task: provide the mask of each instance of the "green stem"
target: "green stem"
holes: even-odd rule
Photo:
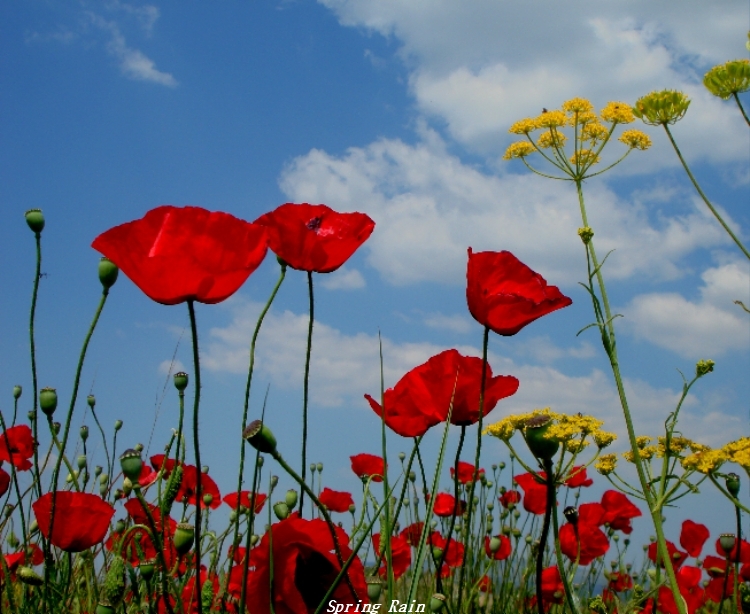
[[[450,517],[449,526],[447,533],[447,543],[436,563],[436,591],[443,594],[443,589],[442,578],[440,573],[448,553],[448,547],[453,534],[456,518],[459,508],[459,494],[458,467],[461,453],[465,439],[466,430],[466,426],[462,426],[454,464],[454,510]],[[471,501],[467,501],[467,505],[471,505]],[[466,548],[463,553],[466,554]]]
[[[750,253],[747,249],[732,231],[704,193],[690,170],[675,141],[667,124],[663,124],[664,128],[675,151],[683,167],[696,190],[704,202],[717,220],[748,259],[750,259]]]
[[[312,271],[307,271],[309,302],[309,318],[305,364],[303,386],[303,414],[302,447],[302,460],[301,477],[304,483],[306,477],[307,439],[307,432],[308,426],[307,422],[309,382],[309,377],[312,339],[314,319],[314,306],[313,283]],[[304,506],[304,498],[305,490],[303,489],[300,495],[300,517],[302,517]]]
[[[391,508],[389,497],[389,492],[387,462],[386,428],[385,419],[385,403],[384,394],[385,390],[384,377],[384,365],[382,349],[382,341],[379,330],[379,353],[380,375],[380,399],[383,410],[381,414],[381,450],[383,461],[383,485],[384,501],[385,505],[384,510],[384,523],[380,526],[384,528],[381,532],[381,547],[384,547],[384,551],[386,560],[387,586],[387,598],[390,602],[393,598],[393,589],[395,580],[392,565],[391,529],[392,530],[390,514]],[[377,558],[382,558],[379,552]]]
[[[733,97],[741,112],[748,126],[750,126],[750,119],[741,103],[739,98],[737,92],[733,92]]]
[[[30,348],[32,379],[33,399],[33,411],[35,418],[32,423],[34,441],[38,441],[38,421],[36,418],[38,407],[38,386],[36,360],[34,327],[35,321],[35,315],[38,293],[39,281],[41,277],[41,261],[42,257],[41,248],[41,233],[35,233],[36,251],[36,265],[31,304],[29,329],[30,337]],[[42,497],[41,482],[39,464],[38,447],[34,445],[34,476],[37,488],[37,496]]]
[[[544,614],[543,598],[542,591],[542,575],[545,550],[549,532],[552,509],[555,504],[555,482],[553,474],[553,467],[551,459],[543,459],[543,465],[546,476],[546,501],[545,512],[536,559],[536,587],[537,607],[539,614]]]
[[[564,587],[566,600],[570,609],[572,614],[580,614],[576,605],[568,576],[565,572],[564,562],[562,556],[559,537],[559,523],[557,510],[557,506],[553,503],[552,508],[552,518],[553,534],[557,563]],[[576,540],[578,543],[578,557],[580,557],[580,540],[578,536],[577,526],[576,528]],[[554,482],[552,487],[554,490]]]

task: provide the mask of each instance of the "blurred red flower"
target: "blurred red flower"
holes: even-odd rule
[[[150,462],[152,466],[157,472],[163,469],[164,471],[163,478],[169,478],[174,468],[178,463],[176,459],[168,458],[163,454],[150,456]]]
[[[251,506],[251,501],[252,491],[241,491],[239,501],[240,505],[247,510],[249,510]],[[256,515],[261,512],[268,495],[261,493],[255,493],[255,505],[254,510]],[[223,501],[231,508],[237,510],[237,492],[233,492],[223,496]]]
[[[273,594],[273,603],[275,614],[312,614],[341,570],[334,548],[334,542],[328,525],[321,519],[305,520],[295,514],[271,526],[272,541],[267,531],[250,554],[250,564],[254,569],[249,575],[247,586],[247,604],[252,604],[253,614],[270,614],[270,594]],[[340,604],[357,605],[360,601],[367,602],[367,590],[364,578],[364,569],[359,558],[355,557],[347,573],[357,594],[352,594],[346,579],[342,580],[329,598]],[[349,538],[344,530],[337,527],[336,532],[343,559],[347,560],[352,552],[348,546]],[[273,545],[273,585],[271,588],[270,560],[271,540]]]
[[[516,490],[507,490],[499,497],[499,501],[504,508],[510,508],[511,506],[515,507],[521,500],[521,494]]]
[[[542,581],[541,589],[543,601],[557,604],[562,603],[564,595],[564,585],[559,570],[557,566],[552,566],[542,570]]]
[[[355,505],[351,494],[343,491],[335,491],[326,487],[318,496],[318,498],[323,505],[330,511],[341,513],[349,511],[349,507]]]
[[[593,483],[593,479],[588,478],[586,468],[585,466],[574,466],[569,473],[570,477],[563,483],[569,488],[590,487]]]
[[[642,516],[642,513],[625,495],[617,491],[611,490],[606,490],[602,497],[601,503],[605,510],[604,523],[614,530],[620,530],[627,535],[632,532],[631,518]]]
[[[546,484],[538,482],[534,475],[529,473],[514,476],[514,481],[524,490],[523,506],[526,511],[534,514],[541,515],[545,513],[546,505]],[[546,472],[539,472],[539,476],[543,479],[546,479]]]
[[[703,547],[710,534],[708,528],[702,524],[694,522],[688,519],[683,522],[680,537],[680,544],[691,557],[699,557]]]
[[[382,458],[371,454],[362,453],[350,457],[352,471],[359,477],[364,480],[371,476],[373,482],[382,482],[385,471],[384,463]]]
[[[0,496],[4,495],[8,489],[10,484],[11,476],[0,467]]]
[[[492,584],[490,577],[485,574],[480,579],[477,585],[477,589],[482,592],[490,592]]]
[[[399,536],[391,536],[391,557],[393,568],[394,579],[400,578],[407,570],[411,562],[411,549],[407,540]],[[381,560],[382,564],[378,572],[381,577],[385,579],[387,572],[387,568],[385,551],[384,549]],[[380,551],[381,545],[380,538],[380,534],[373,534],[373,545],[376,556]]]
[[[482,373],[482,358],[462,356],[456,349],[450,349],[434,356],[424,363],[416,367],[403,376],[395,386],[384,392],[385,423],[396,433],[405,437],[422,436],[429,428],[446,420],[452,400],[451,424],[469,425],[479,421],[479,401]],[[499,400],[515,394],[520,383],[514,376],[492,376],[491,367],[487,364],[483,412],[485,416],[492,411]],[[367,393],[365,397],[378,416],[384,415],[381,405]]]
[[[292,268],[309,272],[328,273],[340,268],[371,234],[375,225],[374,221],[365,214],[357,212],[349,213],[338,213],[324,204],[312,205],[307,203],[299,204],[286,203],[258,218],[254,223],[267,228],[270,248],[277,256]]]
[[[60,491],[56,493],[47,493],[32,504],[33,509],[41,532],[53,545],[67,552],[80,552],[103,541],[115,509],[97,495],[79,492]],[[55,514],[51,536],[50,528],[53,495],[55,498]]]
[[[678,569],[683,564],[687,557],[687,554],[677,549],[673,542],[667,540],[666,543],[668,554],[672,562],[673,568]],[[648,557],[652,562],[656,563],[658,550],[656,542],[651,542],[648,547],[647,552]],[[660,558],[659,565],[664,568],[664,563]]]
[[[183,468],[182,480],[177,494],[176,501],[195,505],[200,498],[201,508],[210,507],[214,509],[218,508],[222,503],[220,492],[216,483],[206,474],[201,474],[200,478],[201,484],[199,494],[198,489],[198,470],[195,466],[186,464]],[[212,499],[208,507],[203,499],[205,495],[211,495]]]
[[[264,227],[244,221],[224,212],[211,212],[198,207],[177,207],[166,205],[150,210],[143,218],[114,227],[98,236],[91,246],[111,260],[151,299],[164,305],[173,305],[189,300],[212,304],[223,301],[236,292],[263,260],[267,250],[268,237]]]
[[[452,538],[446,540],[439,532],[433,531],[429,538],[429,542],[432,547],[445,551],[445,556],[444,565],[450,568],[455,568],[461,565],[464,557],[465,549],[463,544]]]
[[[453,496],[447,493],[440,493],[436,495],[433,510],[436,516],[447,517],[451,516],[455,513],[457,515],[463,514],[466,508],[466,504],[464,501],[460,501],[457,506],[456,500]]]
[[[740,547],[739,558],[740,562],[745,563],[750,563],[750,543],[742,538],[739,547]],[[715,545],[715,550],[721,557],[727,556],[722,548],[720,544],[720,538],[717,538]],[[728,554],[730,561],[735,561],[737,554],[737,550],[738,546],[735,544]]]
[[[705,597],[708,592],[703,590],[700,586],[701,576],[701,569],[694,567],[686,566],[676,572],[676,578],[680,593],[684,601],[688,614],[694,614],[705,602]],[[657,601],[658,609],[661,614],[678,614],[679,611],[675,603],[672,591],[669,587],[663,586],[659,589]]]
[[[25,471],[31,468],[32,464],[30,461],[34,454],[34,442],[32,432],[29,426],[25,425],[18,425],[7,429],[3,434],[0,434],[0,462],[7,461],[13,464],[17,470]]]
[[[408,542],[413,547],[418,547],[419,542],[424,526],[424,522],[414,522],[401,531],[400,536]]]
[[[608,589],[613,592],[623,592],[632,589],[634,585],[633,579],[629,574],[620,572],[612,572],[609,577]]]
[[[474,464],[466,462],[460,461],[458,463],[458,482],[462,484],[469,484],[473,481],[475,481]],[[478,479],[481,479],[485,474],[485,469],[479,468],[477,475]],[[450,471],[451,478],[455,479],[455,468],[451,466]]]
[[[559,536],[561,551],[572,561],[576,560],[580,553],[579,564],[583,566],[588,565],[597,558],[603,556],[609,549],[609,540],[604,532],[600,529],[605,513],[603,506],[598,503],[586,503],[578,506],[578,516],[577,525],[567,522],[560,529]]]
[[[518,260],[513,254],[507,251],[473,253],[469,247],[468,254],[467,283],[467,299],[469,310],[476,321],[501,335],[508,336],[514,335],[531,322],[551,312],[572,304],[572,300],[561,293],[556,286],[548,286],[543,277]]]
[[[28,551],[21,551],[4,555],[0,552],[0,557],[3,557],[8,568],[11,573],[15,572],[19,565],[41,565],[44,561],[44,554],[41,548],[36,544],[29,544]],[[3,576],[2,565],[0,567],[0,580]]]
[[[512,552],[512,545],[510,540],[504,535],[497,535],[496,537],[500,540],[501,544],[499,549],[493,553],[490,547],[491,538],[488,536],[485,537],[484,546],[486,555],[491,559],[498,560],[505,560]]]

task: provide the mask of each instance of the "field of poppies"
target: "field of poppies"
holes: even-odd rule
[[[100,234],[91,245],[100,252],[101,299],[81,349],[71,397],[59,406],[57,390],[38,387],[34,330],[45,219],[40,209],[26,212],[25,220],[36,242],[37,259],[30,309],[31,390],[13,388],[13,412],[0,412],[0,493],[4,498],[0,568],[0,611],[18,613],[207,613],[294,614],[330,612],[563,613],[691,613],[750,612],[750,543],[744,539],[739,470],[750,471],[750,438],[742,437],[715,449],[683,437],[677,429],[681,405],[693,386],[714,369],[712,360],[698,361],[661,433],[641,435],[632,420],[618,360],[615,325],[606,290],[606,259],[594,250],[594,230],[588,225],[583,183],[652,144],[645,132],[621,128],[637,119],[663,128],[679,153],[668,127],[686,114],[690,102],[684,94],[665,90],[642,97],[634,106],[614,101],[596,113],[590,102],[579,97],[509,128],[522,139],[508,147],[506,159],[521,159],[532,172],[576,184],[582,221],[579,234],[596,330],[607,355],[626,424],[629,451],[621,456],[607,451],[616,438],[596,416],[560,414],[551,406],[508,416],[498,404],[518,391],[518,378],[493,372],[486,356],[492,335],[511,337],[534,321],[571,304],[571,299],[508,251],[467,252],[466,294],[468,309],[482,333],[482,358],[447,349],[405,373],[393,387],[365,397],[382,422],[381,455],[352,455],[351,470],[362,480],[361,492],[350,493],[321,487],[322,467],[307,460],[309,429],[321,427],[308,416],[309,366],[314,359],[314,280],[337,269],[376,231],[376,222],[362,212],[340,213],[322,204],[285,204],[251,222],[197,207],[160,206]],[[151,300],[166,305],[186,304],[190,316],[193,371],[174,374],[175,426],[164,453],[144,458],[142,446],[117,450],[118,423],[110,434],[98,422],[94,395],[85,399],[97,429],[73,429],[73,414],[81,409],[80,378],[89,343],[120,271]],[[201,371],[195,303],[217,304],[234,295],[270,252],[277,258],[280,272],[250,341],[243,415],[237,417],[237,482],[219,487],[201,463]],[[300,419],[302,461],[286,462],[264,417],[264,408],[250,405],[256,346],[264,319],[289,269],[307,273],[310,313]],[[663,523],[672,502],[695,493],[702,483],[736,511],[736,532],[712,536],[707,526],[685,519],[678,535],[665,534]],[[706,77],[706,86],[718,96],[734,99],[744,116],[738,93],[750,90],[750,62],[737,60],[715,68]],[[489,464],[482,458],[483,440],[495,436],[508,448],[506,461]],[[632,520],[642,516],[652,524],[654,536],[648,544],[631,544]],[[90,437],[101,439],[107,462],[91,467],[87,454]],[[426,436],[441,441],[436,463],[426,464],[419,445]],[[396,455],[385,446],[387,430],[401,436],[409,452]],[[748,251],[726,225],[684,165],[697,190],[746,257]],[[595,479],[610,484],[598,501],[586,494]],[[221,506],[232,510],[221,527],[212,512]],[[279,475],[296,486],[283,493],[276,490]],[[31,396],[29,415],[19,412],[19,400]],[[452,431],[458,434],[457,450],[446,444]]]

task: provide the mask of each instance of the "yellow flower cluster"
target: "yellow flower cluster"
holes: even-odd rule
[[[642,449],[648,445],[654,439],[648,436],[637,436],[636,439],[636,444],[639,449]]]
[[[548,148],[553,146],[559,148],[563,147],[567,139],[565,134],[556,130],[550,130],[543,133],[539,138],[537,144],[541,148]]]
[[[599,473],[603,475],[607,475],[611,473],[615,470],[617,462],[617,454],[606,454],[599,457],[595,464],[595,468]]]
[[[727,444],[722,448],[730,461],[738,464],[746,469],[750,469],[750,438],[744,436],[743,438]]]
[[[591,112],[593,109],[591,102],[586,99],[577,97],[562,103],[562,109],[570,114]]]
[[[603,124],[596,122],[593,122],[585,124],[581,131],[581,139],[594,142],[597,141],[603,141],[609,135],[609,131]]]
[[[538,409],[528,413],[511,415],[494,424],[487,426],[483,433],[497,437],[505,441],[509,440],[516,430],[523,429],[526,423],[532,418],[542,415],[547,416],[552,420],[556,420],[562,415],[551,411],[550,407],[542,409]]]
[[[572,164],[578,167],[587,167],[599,162],[599,158],[595,151],[591,149],[581,149],[581,150],[573,154],[569,159]]]
[[[643,447],[639,449],[640,458],[643,460],[649,460],[655,456],[658,452],[658,447],[655,445],[649,445]],[[629,462],[634,462],[634,457],[632,451],[626,451],[621,455]]]
[[[527,134],[537,129],[537,125],[535,120],[531,118],[526,118],[516,122],[510,127],[509,132],[513,134]]]
[[[596,123],[600,120],[594,112],[584,112],[571,116],[568,120],[568,124],[572,127],[577,125],[581,125],[585,126],[591,123]]]
[[[600,112],[602,118],[605,121],[612,123],[619,123],[623,124],[632,123],[635,119],[632,108],[628,104],[621,102],[609,102]]]
[[[556,128],[564,126],[567,120],[565,113],[563,111],[555,110],[551,110],[543,113],[535,119],[536,128]]]
[[[532,144],[524,141],[520,141],[511,144],[506,150],[503,159],[508,160],[515,158],[523,158],[535,152],[536,150]]]
[[[581,452],[584,448],[588,446],[590,442],[584,439],[568,439],[564,443],[565,450],[573,454],[577,454]]]
[[[750,90],[750,60],[746,59],[728,61],[721,65],[716,66],[706,73],[704,77],[704,85],[712,94],[723,99],[728,99],[730,96]]]
[[[641,150],[645,150],[651,147],[652,142],[649,136],[640,130],[634,129],[630,130],[624,131],[618,140],[630,147]]]
[[[593,433],[594,440],[599,448],[601,449],[610,445],[618,436],[614,433],[598,430]]]
[[[708,474],[718,469],[729,458],[723,449],[707,449],[692,454],[682,459],[681,463],[684,469],[689,470],[695,470],[701,473]]]
[[[681,436],[673,436],[670,440],[669,451],[670,449],[670,456],[679,456],[681,452],[690,447],[693,442],[689,439]],[[664,456],[666,449],[666,437],[662,436],[658,437],[657,455],[660,459]]]

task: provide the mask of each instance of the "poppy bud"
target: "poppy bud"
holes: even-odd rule
[[[194,527],[188,523],[178,523],[173,538],[173,542],[177,553],[181,556],[185,555],[192,547],[194,540]]]
[[[137,482],[140,476],[143,465],[140,452],[133,449],[125,450],[120,457],[120,463],[123,474],[133,482]]]
[[[124,494],[126,497],[130,495],[133,489],[133,481],[132,481],[127,477],[126,476],[123,480],[122,486],[122,490]]]
[[[87,460],[85,455],[79,455],[77,459],[77,465],[80,470],[83,470],[86,466]]]
[[[22,391],[22,387],[19,385],[15,385],[13,388],[13,396],[15,400],[17,400],[21,397]]]
[[[270,481],[270,487],[272,491],[276,486],[278,483],[278,476],[274,475],[272,475]]]
[[[141,443],[136,443],[133,449],[137,452],[139,453],[143,451],[144,447],[145,446]]]
[[[316,471],[317,466],[316,463],[311,463],[310,465],[310,469],[312,473],[315,473]]]
[[[206,506],[210,506],[213,501],[213,495],[210,493],[205,493],[203,496],[203,502]]]
[[[399,460],[403,462],[404,461],[406,456],[404,452],[399,452],[398,455]]]
[[[430,612],[439,612],[443,609],[446,598],[443,594],[436,593],[431,596],[430,602]]]
[[[45,220],[42,211],[39,209],[31,209],[25,212],[25,218],[28,226],[35,234],[39,235],[42,231],[45,225]]]
[[[91,394],[87,396],[87,403],[90,408],[93,409],[95,405],[96,401],[95,396]]]
[[[256,450],[266,453],[275,453],[277,442],[271,430],[260,420],[255,420],[243,430],[243,438],[249,442]]]
[[[106,257],[102,257],[99,262],[98,267],[98,273],[99,279],[104,289],[107,290],[113,286],[117,279],[119,272],[117,265]]]
[[[408,477],[410,482],[414,483],[416,479],[416,475],[414,471],[410,471]]]
[[[563,513],[566,519],[573,525],[577,524],[578,520],[578,512],[575,507],[569,506],[564,509]]]
[[[442,556],[443,550],[443,549],[436,546],[435,545],[432,549],[432,553],[434,561],[439,561],[441,556]]]
[[[100,597],[101,601],[105,601],[111,605],[120,603],[125,593],[126,583],[125,571],[126,572],[124,559],[120,556],[115,556],[106,575]]]
[[[725,484],[727,489],[732,496],[736,498],[738,496],[740,489],[740,478],[738,474],[734,473],[729,473],[725,479]]]
[[[382,584],[381,580],[377,577],[371,577],[366,580],[368,597],[371,601],[376,602],[379,598],[381,594],[382,588]]]
[[[279,520],[285,520],[289,515],[289,509],[287,505],[284,501],[280,501],[274,504],[273,509],[274,513]]]
[[[289,509],[292,510],[294,509],[297,503],[298,499],[298,493],[293,488],[287,491],[285,498],[285,502]]]
[[[499,550],[502,544],[502,543],[499,537],[492,537],[490,540],[489,546],[490,552],[495,553]]]
[[[56,409],[58,400],[56,391],[54,388],[46,387],[39,392],[39,405],[43,412],[48,416],[52,416]]]
[[[30,410],[27,415],[29,421],[33,423],[36,419],[36,413],[34,410]]]
[[[321,462],[317,463],[317,469],[318,473],[322,473],[323,469],[323,463],[319,463]]]
[[[174,374],[174,386],[179,392],[183,392],[186,388],[188,384],[188,374],[182,371]]]
[[[719,542],[721,547],[728,556],[731,551],[735,546],[736,542],[736,537],[732,534],[725,533],[720,535]]]
[[[37,520],[33,520],[29,526],[29,534],[32,535],[36,534],[39,529]]]
[[[526,422],[524,435],[528,446],[534,456],[543,460],[551,460],[559,448],[559,441],[546,438],[545,435],[552,425],[552,421],[548,415],[537,415],[530,419]]]
[[[18,539],[12,530],[8,535],[7,542],[10,547],[15,549],[19,544],[20,543]]]
[[[89,429],[86,425],[82,425],[79,431],[79,434],[83,442],[86,442],[88,438],[89,433]]]
[[[24,566],[20,566],[17,570],[17,576],[19,580],[25,584],[32,586],[40,586],[44,583],[44,579],[31,568]]]
[[[356,506],[354,504],[350,504],[348,510],[351,514],[354,514],[356,510]]]
[[[255,546],[258,542],[259,540],[259,536],[255,534],[252,534],[251,537],[251,546]]]
[[[122,427],[123,423],[122,420],[116,420],[114,424],[114,427],[115,431],[119,431]]]
[[[154,573],[155,567],[155,562],[152,558],[139,565],[139,569],[141,577],[148,581],[152,578]]]
[[[94,614],[114,614],[115,608],[105,600],[101,600],[98,604]]]

